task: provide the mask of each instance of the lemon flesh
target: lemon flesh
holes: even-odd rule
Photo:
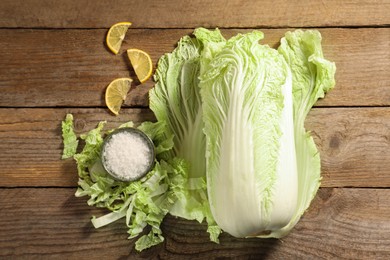
[[[127,95],[130,90],[132,81],[134,81],[130,78],[120,78],[113,80],[108,86],[105,95],[105,100],[106,104],[110,111],[116,115],[118,115],[121,107],[127,96]]]
[[[129,22],[121,22],[113,25],[109,30],[106,37],[106,43],[108,47],[114,54],[118,54],[119,51],[128,29],[131,25],[131,23]]]
[[[133,68],[138,79],[141,83],[143,83],[148,80],[151,76],[152,74],[153,66],[152,61],[149,55],[145,52],[141,50],[137,49],[128,49],[127,52],[130,62]]]

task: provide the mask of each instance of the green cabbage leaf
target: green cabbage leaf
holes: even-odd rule
[[[165,136],[163,124],[159,123],[144,122],[138,128],[148,135],[155,143],[156,159],[154,168],[141,180],[129,183],[116,180],[105,171],[100,160],[100,154],[105,134],[113,130],[104,131],[105,122],[100,122],[96,128],[79,137],[86,143],[81,152],[73,155],[77,165],[79,178],[78,183],[78,188],[75,195],[79,197],[88,196],[87,205],[109,209],[111,213],[98,217],[92,216],[92,223],[96,229],[123,218],[128,227],[129,239],[137,237],[144,231],[145,227],[150,226],[149,233],[141,236],[135,243],[136,250],[141,251],[164,241],[160,227],[162,221],[177,200],[183,198],[186,191],[185,186],[187,178],[188,167],[186,162],[180,158],[165,159],[174,145],[172,139]],[[73,139],[75,135],[73,129],[73,120],[71,115],[67,115],[63,130],[66,134],[64,140],[65,145],[68,141],[68,137]],[[129,122],[118,127],[134,127],[133,123]]]
[[[204,45],[208,44],[206,40],[202,42],[195,38],[184,36],[178,43],[178,45],[172,53],[168,53],[161,57],[156,70],[155,77],[156,85],[150,92],[150,108],[154,113],[158,121],[164,123],[165,127],[164,132],[168,137],[172,135],[174,144],[171,155],[171,158],[177,157],[182,158],[188,163],[189,169],[185,195],[182,199],[177,201],[171,210],[170,214],[184,218],[201,222],[206,219],[209,225],[208,231],[210,235],[211,240],[217,242],[220,229],[215,223],[210,211],[209,203],[207,198],[206,181],[206,177],[205,136],[203,132],[203,127],[202,110],[199,83],[199,76],[201,64],[200,59]],[[214,41],[221,42],[225,41],[219,31],[210,31],[204,30],[204,32],[210,36],[210,41]]]

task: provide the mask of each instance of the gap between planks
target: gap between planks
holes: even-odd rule
[[[334,26],[298,26],[300,27],[294,26],[264,26],[242,27],[231,27],[219,26],[215,27],[197,26],[208,29],[217,29],[215,28],[226,30],[251,30],[249,29],[257,30],[261,30],[284,29],[288,30],[297,29],[366,29],[373,28],[371,29],[382,28],[390,28],[390,24],[382,24],[378,25],[356,25]],[[0,27],[0,30],[53,30],[57,31],[64,30],[107,30],[111,27],[98,27],[94,28],[92,27],[88,28],[80,27]],[[167,28],[151,27],[130,27],[130,29],[149,30],[183,30],[194,29],[198,27],[171,27]]]

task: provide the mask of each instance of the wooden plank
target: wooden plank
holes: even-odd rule
[[[77,175],[74,160],[60,160],[62,149],[60,124],[67,112],[74,113],[76,133],[83,133],[95,127],[99,121],[106,120],[110,121],[107,128],[117,127],[121,122],[132,120],[138,122],[154,119],[153,115],[148,109],[124,109],[119,117],[110,116],[108,109],[73,109],[0,109],[0,166],[0,187],[31,186],[75,186],[77,182]],[[323,178],[322,187],[390,187],[390,156],[388,152],[390,148],[390,108],[318,108],[312,110],[307,120],[307,128],[311,130],[321,153]]]
[[[102,258],[116,259],[120,258],[195,259],[226,257],[281,259],[328,259],[332,258],[365,259],[385,259],[390,253],[390,208],[389,203],[390,189],[351,189],[335,188],[321,189],[309,209],[291,233],[281,240],[271,239],[236,239],[225,233],[221,235],[219,246],[209,241],[205,225],[168,216],[164,221],[162,226],[165,242],[149,250],[137,254],[133,248],[134,240],[127,240],[127,228],[121,220],[98,230],[94,229],[89,220],[92,215],[101,216],[105,211],[88,207],[84,198],[74,198],[74,189],[53,188],[49,189],[20,189],[0,189],[0,206],[2,210],[0,217],[0,257],[5,258],[13,257],[30,259],[35,258]]]
[[[39,107],[62,106],[81,107],[104,106],[104,92],[107,85],[114,79],[120,77],[135,76],[124,51],[128,48],[139,48],[149,52],[154,63],[166,52],[172,51],[177,41],[184,35],[189,34],[193,30],[143,30],[133,29],[128,32],[120,55],[114,56],[105,48],[104,41],[106,30],[0,30],[0,48],[8,51],[0,52],[0,107]],[[336,88],[323,100],[317,104],[321,106],[377,106],[390,105],[390,74],[386,71],[390,64],[390,27],[379,29],[322,29],[324,55],[329,59],[336,62],[337,67],[336,80]],[[144,84],[133,88],[126,101],[126,106],[148,106],[148,90],[154,86],[151,80]],[[287,29],[263,30],[265,34],[265,42],[275,48]],[[247,30],[226,30],[222,32],[228,37]]]
[[[369,1],[358,0],[352,1],[342,1],[332,0],[318,1],[280,0],[259,2],[255,1],[248,1],[244,2],[236,0],[226,2],[222,0],[206,1],[192,1],[188,0],[176,1],[151,0],[137,1],[133,0],[113,1],[105,1],[101,0],[90,2],[86,0],[72,0],[59,3],[53,0],[48,0],[44,2],[37,0],[24,1],[20,0],[3,0],[0,4],[0,27],[22,27],[69,28],[107,28],[118,21],[132,21],[135,28],[190,28],[198,26],[217,27],[276,27],[339,26],[376,26],[389,24],[390,2],[385,0]]]
[[[62,149],[61,122],[67,113],[71,113],[75,115],[75,129],[78,134],[86,132],[96,127],[99,121],[109,120],[106,129],[111,129],[118,126],[123,122],[131,120],[136,123],[154,119],[153,114],[144,109],[128,109],[122,110],[120,117],[111,116],[108,109],[0,109],[0,116],[1,120],[0,127],[0,160],[1,167],[0,172],[1,179],[0,186],[74,186],[77,182],[77,172],[75,164],[72,160],[61,160]]]
[[[338,108],[328,109],[314,109],[310,112],[306,122],[307,129],[311,131],[321,155],[322,171],[322,186],[327,187],[338,187],[342,186],[346,187],[350,186],[355,187],[390,187],[390,170],[389,155],[385,155],[390,148],[390,108]]]

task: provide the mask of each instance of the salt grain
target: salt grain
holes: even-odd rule
[[[113,174],[119,179],[124,180],[132,180],[137,179],[143,175],[148,169],[152,163],[153,158],[151,157],[152,152],[150,147],[143,137],[136,133],[134,133],[123,131],[112,135],[104,149],[103,154],[106,169]]]

